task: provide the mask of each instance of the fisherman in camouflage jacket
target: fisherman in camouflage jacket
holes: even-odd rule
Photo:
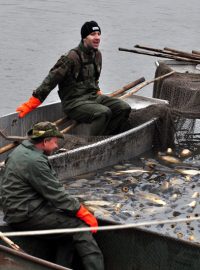
[[[101,33],[101,29],[95,21],[89,21],[84,24],[81,29],[81,41],[78,47],[71,50],[65,55],[61,56],[42,83],[37,89],[33,91],[32,97],[26,102],[17,108],[17,112],[19,113],[19,117],[23,117],[41,104],[53,89],[58,85],[58,92],[62,105],[64,111],[69,118],[81,123],[91,123],[90,135],[112,135],[123,131],[125,125],[131,109],[127,103],[119,99],[110,97],[103,95],[99,87],[99,81],[102,65],[102,58],[101,53],[98,49],[100,43]]]
[[[2,181],[2,207],[4,214],[4,220],[15,230],[41,230],[71,228],[98,227],[98,222],[94,215],[88,211],[78,199],[70,196],[65,188],[60,182],[47,157],[54,152],[58,147],[58,139],[64,137],[57,128],[55,124],[46,121],[35,124],[28,132],[28,140],[25,140],[8,156]],[[96,231],[91,229],[91,232],[79,232],[67,235],[63,234],[44,236],[46,240],[52,240],[49,250],[54,250],[54,245],[57,248],[54,253],[56,262],[66,267],[71,268],[75,249],[80,257],[85,270],[104,270],[104,262],[102,253],[97,244],[93,236]]]

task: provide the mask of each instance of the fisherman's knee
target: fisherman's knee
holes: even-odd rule
[[[128,117],[131,111],[131,109],[130,105],[124,102],[123,103],[122,102],[120,107],[121,109],[122,114],[123,112],[123,115]]]
[[[110,108],[106,107],[94,113],[93,118],[94,119],[98,119],[96,118],[100,119],[105,120],[105,122],[109,121],[111,119],[112,115],[112,110],[111,112]]]

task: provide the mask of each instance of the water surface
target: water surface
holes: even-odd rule
[[[1,115],[15,111],[17,106],[28,99],[34,90],[42,81],[50,69],[61,55],[77,45],[80,40],[80,28],[85,21],[96,20],[102,28],[102,42],[100,48],[103,54],[103,68],[100,85],[104,92],[107,93],[117,89],[129,82],[143,76],[147,79],[151,79],[154,75],[155,69],[154,63],[157,58],[117,51],[119,47],[131,48],[136,44],[141,44],[159,48],[170,47],[188,51],[199,50],[200,38],[199,30],[200,20],[200,6],[199,1],[195,0],[188,1],[182,0],[155,1],[151,0],[131,1],[110,0],[109,2],[104,0],[95,1],[89,0],[78,1],[60,0],[0,0],[0,72],[1,89],[0,94],[1,105],[0,110]],[[59,100],[55,89],[45,101],[50,102]],[[140,95],[152,96],[152,87],[150,86],[140,91]]]

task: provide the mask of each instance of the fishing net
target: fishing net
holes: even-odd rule
[[[153,104],[141,109],[133,110],[131,112],[127,123],[121,131],[122,132],[137,127],[142,124],[152,119],[156,119],[156,130],[154,135],[153,144],[153,148],[161,150],[165,150],[169,147],[174,147],[174,137],[173,120],[171,116],[170,108],[165,104]],[[65,139],[60,146],[62,149],[58,151],[66,150],[71,150],[83,146],[95,143],[110,137],[111,136],[91,136],[71,134],[67,133],[69,134],[65,134]]]
[[[200,74],[190,73],[186,71],[185,73],[176,72],[176,73],[169,77],[154,83],[153,97],[168,100],[170,106],[171,116],[173,120],[174,126],[175,143],[180,147],[186,147],[195,150],[200,146],[200,85]],[[173,70],[170,67],[164,63],[161,62],[157,68],[155,73],[155,77],[161,76]]]

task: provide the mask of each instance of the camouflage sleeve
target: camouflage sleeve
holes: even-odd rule
[[[63,55],[51,69],[46,77],[42,83],[37,89],[33,91],[33,96],[37,98],[42,102],[43,102],[52,90],[66,77],[69,72],[71,72],[73,64],[73,62],[67,55]]]

